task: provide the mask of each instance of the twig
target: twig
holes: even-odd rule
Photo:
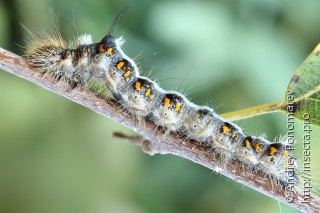
[[[286,202],[286,193],[283,185],[277,184],[266,174],[260,171],[258,172],[242,163],[235,160],[230,160],[227,164],[223,164],[219,155],[214,153],[212,149],[201,144],[186,140],[174,134],[170,134],[166,138],[160,137],[155,125],[146,121],[144,126],[138,126],[132,117],[128,114],[123,112],[120,106],[110,99],[105,99],[98,97],[95,93],[83,88],[77,88],[73,90],[68,89],[66,83],[60,82],[56,82],[51,76],[35,72],[27,65],[24,59],[12,53],[0,48],[0,68],[8,72],[25,79],[44,88],[69,99],[118,122],[138,133],[143,138],[137,137],[129,137],[118,133],[116,136],[127,139],[141,146],[145,152],[151,155],[158,153],[161,154],[173,154],[185,158],[202,165],[216,172],[218,172],[234,180],[252,188],[260,192],[300,210],[304,212],[320,212],[320,199],[318,195],[311,193],[310,198],[310,203],[302,203],[303,199],[303,195],[302,190],[297,187],[295,192],[292,195],[293,201],[290,203]]]

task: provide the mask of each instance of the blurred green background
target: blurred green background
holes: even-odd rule
[[[198,104],[208,104],[221,113],[280,100],[284,97],[286,86],[293,73],[318,43],[320,38],[319,17],[320,1],[236,0],[225,1],[193,0],[186,1],[126,0],[77,0],[9,0],[0,2],[0,46],[21,55],[27,40],[27,34],[20,23],[30,29],[51,29],[50,6],[59,16],[62,34],[66,40],[73,39],[77,33],[91,33],[95,41],[99,41],[107,31],[116,13],[130,3],[132,7],[117,27],[116,36],[124,35],[127,41],[123,48],[130,57],[136,57],[142,72],[147,76],[153,70],[153,79],[157,79],[163,88],[184,91],[192,101]],[[55,213],[150,212],[273,212],[292,213],[298,211],[207,169],[178,157],[167,155],[150,157],[131,144],[111,137],[113,131],[120,131],[130,134],[135,134],[120,125],[68,100],[0,70],[0,212]],[[286,114],[271,114],[245,120],[238,123],[248,135],[259,135],[266,133],[268,139],[272,140],[277,136],[286,134]],[[312,136],[312,162],[318,162],[320,130],[314,127]],[[302,139],[302,123],[296,122],[297,140]],[[298,161],[302,151],[301,144],[297,143]],[[318,167],[312,176],[320,178]]]

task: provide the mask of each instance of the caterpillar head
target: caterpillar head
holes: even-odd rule
[[[47,44],[49,45],[45,45],[32,48],[30,50],[27,54],[27,61],[29,65],[35,68],[40,68],[40,69],[49,67],[50,66],[54,65],[61,61],[62,58],[65,51],[60,47],[58,46]]]

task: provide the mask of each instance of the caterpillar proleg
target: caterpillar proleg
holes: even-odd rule
[[[94,43],[89,35],[82,35],[68,45],[59,37],[52,37],[47,34],[35,37],[27,51],[26,58],[29,65],[42,72],[53,75],[57,80],[66,81],[71,87],[87,85],[89,81],[94,80],[102,81],[119,104],[141,122],[147,119],[164,129],[168,133],[182,134],[185,138],[198,141],[211,147],[213,153],[217,152],[226,163],[231,159],[236,159],[249,165],[252,169],[263,170],[286,186],[286,169],[288,165],[287,159],[292,155],[291,150],[287,150],[285,142],[271,142],[261,137],[245,135],[239,126],[223,119],[211,108],[207,106],[199,106],[191,102],[180,92],[163,90],[157,83],[146,77],[140,76],[138,67],[132,59],[124,53],[121,47],[124,43],[123,37],[116,39],[113,34],[114,28],[123,12],[118,15],[108,33],[101,41]]]

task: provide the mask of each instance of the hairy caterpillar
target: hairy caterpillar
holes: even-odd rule
[[[27,60],[29,65],[43,72],[51,74],[60,80],[67,81],[72,87],[86,85],[91,79],[98,79],[104,82],[115,98],[125,109],[138,118],[139,122],[148,119],[164,129],[165,133],[174,132],[183,135],[187,138],[204,143],[212,147],[213,152],[217,152],[223,156],[223,160],[227,161],[231,158],[235,158],[242,162],[246,162],[254,168],[264,170],[272,176],[285,183],[287,178],[285,170],[289,166],[287,161],[291,153],[284,143],[274,143],[260,137],[246,136],[236,124],[226,121],[216,114],[213,109],[206,106],[199,106],[191,102],[183,95],[177,92],[164,90],[155,82],[146,77],[140,76],[138,68],[133,60],[122,51],[121,46],[124,42],[123,38],[115,39],[113,35],[113,30],[123,11],[117,17],[107,35],[100,42],[92,43],[90,35],[84,35],[68,45],[59,37],[51,37],[45,33],[35,38],[27,50]]]

